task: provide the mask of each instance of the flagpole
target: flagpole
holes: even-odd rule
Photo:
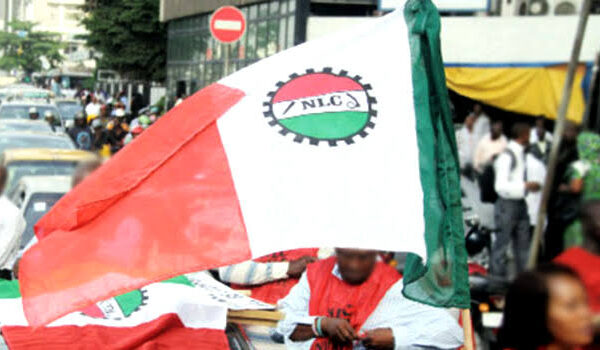
[[[461,309],[461,316],[462,324],[464,335],[464,350],[476,350],[473,342],[473,331],[471,313],[470,309]]]
[[[554,180],[559,148],[566,121],[566,115],[572,92],[572,88],[577,67],[591,5],[591,0],[584,0],[582,9],[579,18],[577,29],[562,95],[562,98],[558,113],[553,136],[553,141],[549,158],[548,167],[543,190],[542,197],[538,213],[537,223],[533,235],[529,253],[528,268],[533,269],[536,265],[542,236],[542,232],[545,226],[547,214],[547,207],[551,189]]]

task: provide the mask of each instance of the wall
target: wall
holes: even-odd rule
[[[510,63],[517,64],[556,63],[569,61],[578,18],[577,16],[545,17],[442,17],[442,48],[445,64],[462,64],[466,63],[487,64]],[[310,17],[308,21],[307,39],[312,40],[332,32],[367,21],[374,20],[374,18],[340,17]],[[600,48],[600,16],[594,15],[589,18],[580,60],[593,63],[596,53]]]
[[[194,1],[186,0],[160,0],[160,20],[163,21],[190,16],[212,11],[219,7],[227,5],[241,6],[262,1],[264,0],[192,0]]]

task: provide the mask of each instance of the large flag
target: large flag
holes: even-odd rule
[[[41,242],[26,253],[21,263],[22,294],[26,315],[31,324],[42,324],[86,305],[178,274],[235,263],[283,250],[314,247],[355,247],[413,253],[405,270],[406,296],[432,305],[468,307],[469,301],[456,150],[439,45],[439,15],[430,0],[409,0],[404,9],[358,27],[292,48],[239,71],[189,97],[59,201],[35,228]]]
[[[2,336],[11,349],[60,349],[71,348],[75,343],[77,348],[102,349],[145,349],[154,348],[177,349],[192,347],[210,349],[230,349],[225,332],[227,306],[212,299],[209,294],[195,287],[193,283],[183,275],[162,283],[155,283],[97,303],[79,311],[67,315],[53,322],[46,327],[30,327],[24,315],[21,297],[17,281],[0,281],[0,324]]]

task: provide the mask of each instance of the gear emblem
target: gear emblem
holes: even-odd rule
[[[109,299],[92,305],[80,311],[82,314],[94,318],[99,318],[115,320],[121,320],[130,316],[135,312],[139,311],[142,306],[146,305],[148,299],[147,292],[144,288],[139,290],[135,290]]]
[[[269,119],[269,125],[273,127],[280,127],[279,133],[285,136],[290,133],[294,135],[293,141],[301,143],[307,138],[309,145],[318,145],[322,142],[332,146],[338,146],[339,141],[351,146],[357,135],[364,137],[368,136],[368,129],[374,128],[375,124],[373,119],[378,115],[374,107],[377,102],[376,97],[370,96],[371,84],[361,83],[362,76],[349,76],[347,71],[342,70],[338,73],[334,73],[332,68],[328,67],[319,72],[308,68],[304,74],[291,74],[287,82],[280,81],[276,85],[277,89],[267,94],[268,100],[263,104],[266,108],[263,115]]]

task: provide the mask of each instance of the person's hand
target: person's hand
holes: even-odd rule
[[[389,328],[378,328],[366,332],[362,339],[362,343],[366,348],[371,349],[394,349],[394,336],[392,330]]]
[[[540,191],[541,187],[540,183],[536,182],[526,182],[525,185],[525,189],[530,192],[536,192]]]
[[[295,260],[290,261],[287,273],[288,277],[295,278],[299,278],[305,270],[307,265],[310,263],[314,262],[318,259],[317,258],[309,256],[304,256],[300,258]]]
[[[336,342],[343,343],[350,343],[358,338],[358,337],[355,331],[348,321],[344,319],[324,317],[321,322],[321,328],[324,334],[331,339]]]

